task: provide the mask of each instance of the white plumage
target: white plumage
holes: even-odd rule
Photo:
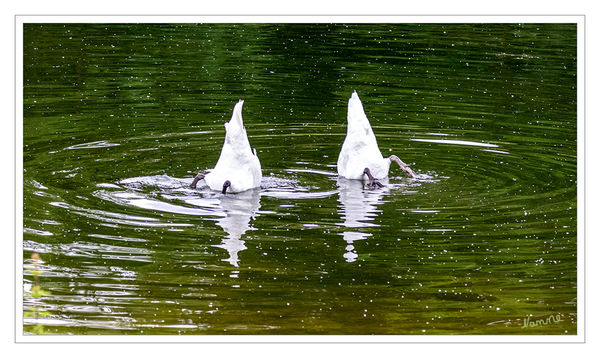
[[[255,150],[252,150],[243,124],[242,113],[242,108],[244,101],[240,100],[235,106],[231,120],[225,124],[226,132],[225,139],[220,156],[213,170],[204,176],[204,180],[212,190],[224,191],[224,182],[229,181],[230,185],[227,189],[228,192],[242,192],[260,186],[262,175],[260,162]]]
[[[348,102],[347,127],[347,134],[338,158],[337,167],[340,176],[350,179],[363,179],[365,176],[365,168],[369,169],[372,176],[376,179],[382,179],[387,177],[390,167],[391,161],[396,161],[410,176],[415,177],[415,173],[395,155],[384,158],[379,150],[376,138],[364,111],[362,103],[359,98],[355,90]]]

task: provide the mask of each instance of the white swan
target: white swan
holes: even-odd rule
[[[213,170],[209,173],[205,175],[201,173],[196,176],[190,186],[194,189],[198,181],[204,179],[207,185],[213,190],[221,191],[224,195],[228,190],[233,193],[242,192],[260,186],[262,177],[261,170],[261,165],[255,150],[251,149],[243,123],[242,116],[242,108],[244,101],[240,100],[235,106],[231,120],[225,124],[226,132],[225,139],[220,156]]]
[[[366,175],[369,180],[370,188],[383,186],[376,179],[387,178],[391,162],[393,161],[399,164],[402,170],[412,177],[416,177],[415,173],[402,161],[397,156],[393,155],[387,158],[383,157],[378,147],[376,138],[373,132],[365,113],[361,102],[355,90],[348,102],[347,129],[347,134],[338,158],[337,167],[339,175],[348,179],[363,179]]]

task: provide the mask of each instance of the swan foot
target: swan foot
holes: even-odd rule
[[[416,175],[412,169],[405,163],[399,158],[395,155],[391,155],[388,159],[391,161],[396,162],[404,172],[406,172],[410,177],[415,178],[416,178]]]
[[[198,181],[204,179],[205,175],[200,173],[198,174],[197,174],[193,181],[190,185],[190,188],[195,189]]]
[[[372,189],[381,188],[385,185],[382,184],[373,177],[369,169],[370,168],[365,168],[363,173],[369,178],[369,189],[374,190]]]
[[[369,189],[373,190],[375,189],[382,188],[385,186],[379,182],[380,181],[374,180],[369,184]]]
[[[222,194],[226,194],[227,188],[231,186],[231,182],[228,180],[226,180],[223,185],[222,192]]]

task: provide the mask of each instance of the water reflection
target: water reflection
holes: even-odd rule
[[[388,177],[379,181],[385,186],[377,190],[367,190],[364,186],[364,182],[357,180],[350,180],[345,178],[339,177],[337,183],[339,190],[339,201],[338,212],[344,222],[340,224],[347,228],[341,235],[347,244],[346,251],[343,255],[347,262],[353,262],[357,260],[358,255],[353,244],[356,241],[366,239],[373,235],[360,228],[380,226],[372,222],[377,215],[382,211],[376,207],[383,202],[383,197],[389,193],[389,184]]]
[[[166,175],[155,175],[157,176],[137,177],[122,180],[118,183],[125,186],[125,190],[100,190],[95,192],[96,196],[122,205],[162,212],[205,217],[217,217],[216,222],[228,235],[220,244],[212,246],[225,249],[230,256],[224,260],[237,268],[239,265],[238,253],[247,248],[241,238],[249,230],[253,229],[249,222],[256,217],[260,205],[261,190],[257,188],[240,193],[223,195],[214,193],[204,187],[199,191],[189,189],[190,178],[181,179],[170,177]],[[168,226],[175,226],[171,221]],[[108,188],[107,184],[100,187]],[[181,205],[182,202],[188,205]],[[149,193],[147,188],[151,188]]]
[[[34,250],[44,256],[42,288],[52,293],[42,299],[53,320],[47,333],[56,334],[556,334],[577,332],[577,319],[577,29],[577,24],[214,24],[31,24],[23,24],[23,211],[23,263]],[[213,166],[222,144],[222,115],[238,98],[247,98],[252,140],[264,165],[260,204],[234,196],[221,196],[201,186],[192,191],[188,186],[196,172]],[[337,180],[336,161],[345,133],[347,94],[354,90],[366,93],[368,114],[381,148],[388,148],[429,176],[408,181],[393,167],[389,185],[377,191],[364,191],[358,182]],[[565,323],[524,331],[518,317],[542,317],[559,312],[565,315]],[[23,267],[24,286],[34,281],[28,266]],[[23,300],[25,310],[33,307],[30,301]]]
[[[227,250],[229,257],[222,260],[228,262],[235,267],[239,267],[239,262],[238,253],[246,249],[245,242],[241,238],[247,231],[253,229],[249,222],[258,215],[257,212],[260,207],[260,189],[254,189],[233,195],[225,195],[219,199],[221,208],[225,211],[226,216],[217,220],[217,224],[228,234],[219,245],[212,246]]]

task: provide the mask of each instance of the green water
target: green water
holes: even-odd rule
[[[40,286],[50,294],[37,299],[25,295],[24,311],[37,307],[49,315],[38,319],[23,318],[25,332],[40,322],[50,334],[577,334],[576,215],[576,24],[180,24],[26,24],[24,28],[23,293],[32,290],[32,252],[42,256]],[[369,190],[360,182],[337,178],[336,162],[346,131],[347,100],[357,90],[384,155],[398,154],[420,177],[408,180],[395,165],[383,189]],[[238,99],[245,99],[243,114],[251,146],[256,148],[263,168],[262,188],[243,193],[222,195],[200,184],[197,190],[187,188],[194,175],[214,167],[224,140],[224,128]],[[562,321],[523,329],[524,318],[544,319],[559,314]]]

